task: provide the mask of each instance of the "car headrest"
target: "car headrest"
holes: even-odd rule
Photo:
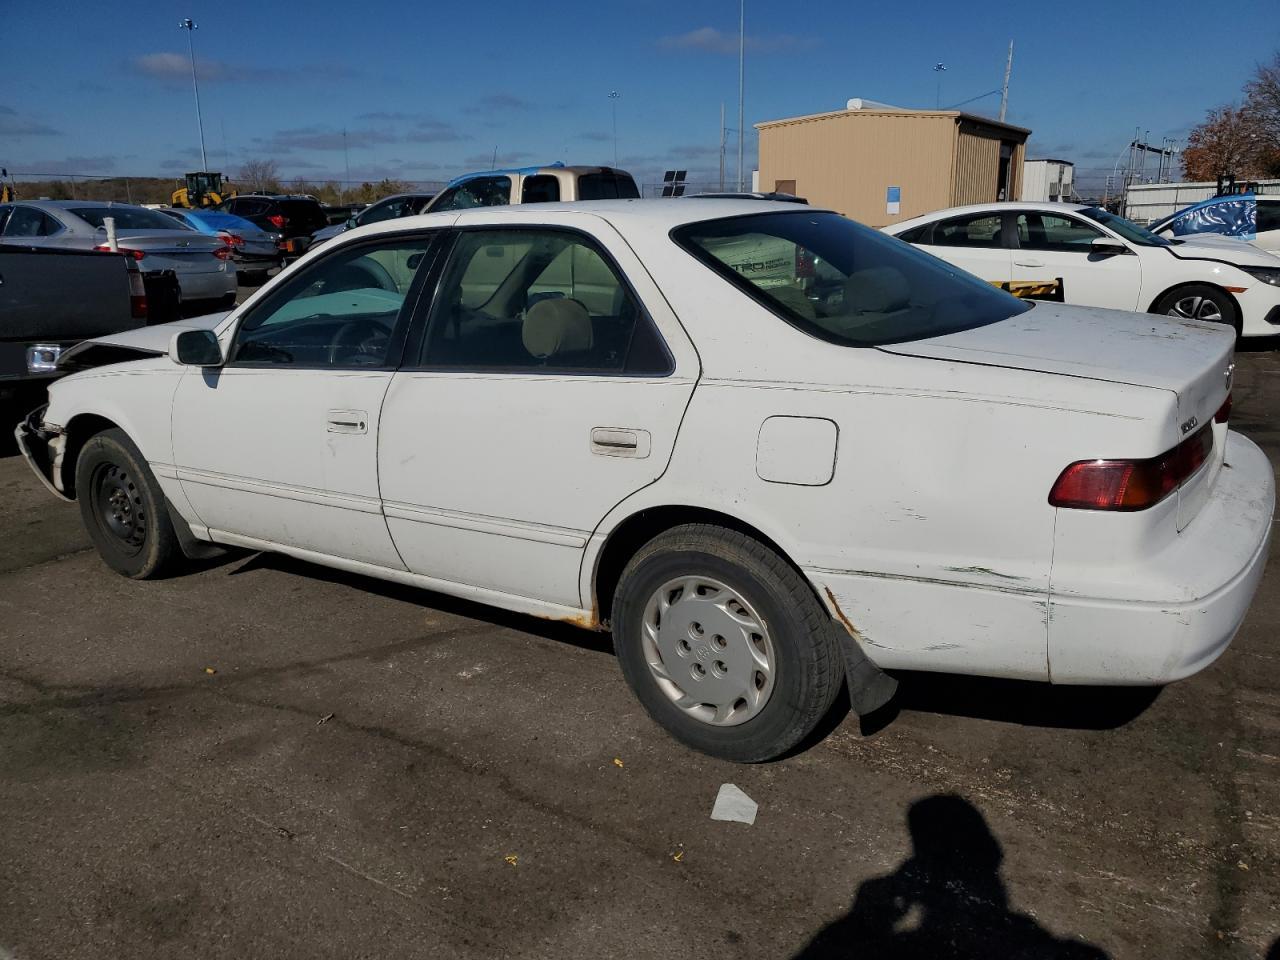
[[[566,353],[590,350],[593,345],[593,330],[589,314],[585,307],[577,301],[563,298],[540,300],[527,311],[522,327],[522,343],[532,357],[545,360]]]
[[[856,271],[850,275],[845,284],[845,302],[853,313],[883,313],[905,308],[909,301],[909,286],[902,272],[893,267],[881,266]]]

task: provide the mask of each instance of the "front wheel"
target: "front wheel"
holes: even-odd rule
[[[115,571],[133,579],[150,579],[165,575],[180,564],[183,555],[158,484],[138,449],[122,430],[110,429],[97,434],[86,443],[76,463],[76,492],[83,521],[102,559]]]
[[[1239,332],[1240,326],[1239,311],[1233,299],[1225,291],[1208,284],[1190,284],[1165,293],[1153,308],[1151,312],[1180,318],[1227,324]]]
[[[670,530],[646,544],[627,565],[619,583],[612,614],[615,646],[623,675],[650,716],[681,742],[712,756],[736,762],[760,762],[783,756],[811,734],[832,706],[843,679],[843,665],[830,619],[802,577],[771,549],[743,534],[710,525],[686,525]]]

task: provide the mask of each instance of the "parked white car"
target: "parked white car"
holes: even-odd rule
[[[1255,247],[1226,238],[1206,236],[1166,239],[1098,207],[1061,203],[1006,202],[951,208],[895,224],[883,230],[1017,295],[1080,305],[1142,311],[1229,324],[1245,337],[1280,335],[1280,259]]]
[[[1234,337],[1223,326],[1021,300],[834,213],[754,200],[693,203],[639,200],[509,207],[413,217],[351,231],[307,255],[230,314],[91,341],[66,355],[84,371],[63,378],[17,432],[22,451],[55,494],[74,499],[105,562],[127,577],[151,578],[219,544],[267,550],[613,633],[622,672],[652,717],[687,744],[732,761],[762,761],[795,748],[829,710],[843,680],[860,712],[883,704],[895,684],[881,669],[921,669],[1080,684],[1164,684],[1202,669],[1224,651],[1244,617],[1262,572],[1274,505],[1272,465],[1251,441],[1228,430]],[[762,284],[737,261],[747,249],[790,250],[791,284],[779,284],[776,263]]]
[[[1250,242],[1269,253],[1280,255],[1280,196],[1258,196],[1247,194],[1216,197],[1193,205],[1149,226],[1150,231],[1167,239],[1198,239],[1220,235]]]

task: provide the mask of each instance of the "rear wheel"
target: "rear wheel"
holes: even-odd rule
[[[1190,284],[1170,291],[1160,298],[1151,312],[1182,318],[1227,324],[1239,331],[1240,321],[1238,309],[1229,294],[1219,288],[1206,284]]]
[[[736,762],[760,762],[784,755],[808,736],[831,708],[843,678],[842,662],[830,619],[800,575],[772,550],[742,534],[709,525],[686,525],[669,530],[643,546],[623,572],[613,606],[613,634],[623,675],[651,717],[683,743],[713,756]]]
[[[179,566],[183,555],[159,487],[141,454],[123,430],[111,429],[96,435],[85,444],[76,463],[76,493],[84,523],[102,559],[117,572],[134,579],[148,579],[162,576]]]

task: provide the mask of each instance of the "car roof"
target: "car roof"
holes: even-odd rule
[[[1031,210],[1047,212],[1079,211],[1093,209],[1091,205],[1079,203],[1043,201],[998,201],[953,207],[935,211],[889,225],[884,229],[895,233],[902,229],[959,216],[988,212],[995,213],[1007,210]]]
[[[819,212],[832,212],[823,209],[773,201],[723,199],[713,203],[687,203],[671,198],[582,200],[564,202],[503,205],[422,214],[385,221],[351,232],[367,237],[373,233],[445,225],[465,226],[473,223],[522,222],[536,223],[540,220],[561,218],[565,214],[598,217],[621,229],[630,228],[667,231],[681,225],[747,215],[810,216]]]
[[[45,208],[68,209],[86,207],[116,207],[128,209],[151,209],[140,205],[116,201],[90,200],[18,200],[14,202]]]
[[[506,175],[516,175],[531,176],[539,174],[570,173],[574,174],[611,173],[630,177],[631,175],[625,171],[605,166],[595,165],[581,165],[569,166],[559,161],[550,164],[496,169],[463,174],[448,182],[445,187],[452,187],[479,177]]]

